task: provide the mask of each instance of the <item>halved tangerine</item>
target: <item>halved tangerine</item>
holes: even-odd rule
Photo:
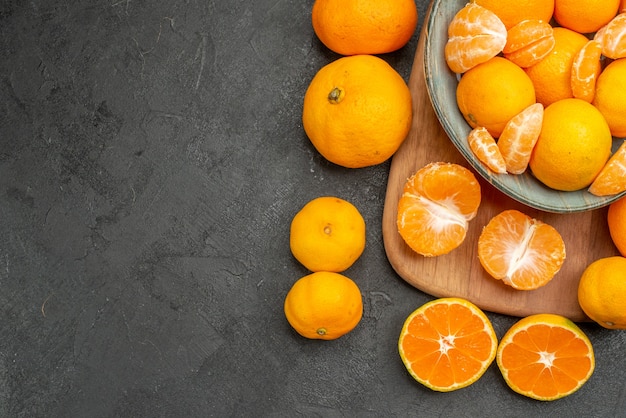
[[[614,154],[610,158],[591,184],[588,190],[591,193],[597,196],[604,196],[617,194],[626,191],[626,139]]]
[[[472,2],[470,2],[456,13],[448,27],[448,39],[444,49],[445,60],[452,71],[456,73],[462,73],[479,64],[487,61],[500,53],[506,44],[507,30],[498,16],[489,10]]]
[[[481,377],[495,358],[497,347],[497,337],[489,319],[481,310],[469,301],[459,298],[441,298],[426,303],[409,315],[405,321],[400,334],[398,346],[400,356],[409,373],[420,383],[436,391],[447,392],[459,389],[470,385]]]
[[[547,22],[541,20],[529,19],[520,22],[508,30],[506,46],[502,49],[504,57],[510,60],[519,66],[523,68],[529,67],[537,63],[547,56],[553,50],[555,43],[552,26]]]
[[[476,216],[481,199],[481,188],[474,174],[466,168],[458,164],[441,162],[433,162],[420,169],[406,182],[398,204],[397,223],[398,230],[403,239],[409,247],[419,254],[426,256],[436,256],[448,253],[459,246],[464,241],[467,231],[469,221]]]
[[[469,147],[475,156],[492,171],[496,173],[502,174],[506,173],[506,164],[494,138],[485,127],[476,127],[470,131],[467,138]]]
[[[552,226],[531,217],[517,210],[510,209],[504,211],[493,217],[483,229],[478,240],[478,255],[480,263],[491,276],[516,289],[525,290],[535,289],[548,283],[560,269],[566,257],[564,241],[558,231]]]
[[[537,400],[549,401],[565,397],[579,389],[591,376],[595,367],[595,358],[591,342],[579,327],[570,320],[560,315],[550,314],[535,314],[519,320],[504,334],[497,351],[497,364],[508,386],[516,392]]]
[[[541,132],[544,110],[543,105],[539,103],[535,103],[526,108],[507,122],[497,142],[498,147],[506,164],[506,170],[512,174],[520,174],[524,172],[528,166],[532,151],[538,139]]]

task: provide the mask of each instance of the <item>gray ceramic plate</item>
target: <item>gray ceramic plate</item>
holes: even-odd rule
[[[522,175],[494,174],[475,158],[467,143],[466,137],[470,131],[470,127],[463,118],[456,104],[456,88],[458,81],[457,75],[448,68],[444,56],[444,48],[447,37],[447,28],[454,15],[466,4],[468,0],[435,0],[427,24],[427,35],[425,47],[425,70],[427,85],[432,104],[439,120],[452,142],[474,169],[491,184],[510,197],[528,206],[548,212],[569,213],[590,210],[605,206],[625,195],[626,193],[604,197],[594,196],[586,190],[571,192],[559,192],[545,186],[533,177],[529,170]],[[624,139],[614,138],[613,145],[614,153]]]

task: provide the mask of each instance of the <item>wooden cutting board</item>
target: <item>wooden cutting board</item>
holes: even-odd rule
[[[410,77],[409,86],[412,93],[414,115],[412,128],[407,138],[392,159],[383,214],[382,227],[385,250],[392,267],[407,282],[418,289],[435,297],[462,297],[471,301],[484,310],[521,317],[536,313],[557,313],[579,322],[589,320],[581,310],[577,301],[577,289],[579,278],[588,264],[599,258],[619,254],[611,241],[606,220],[607,208],[572,214],[559,214],[543,212],[524,205],[508,197],[483,180],[470,166],[456,149],[439,123],[433,109],[427,92],[424,69],[424,49],[427,27],[426,18],[418,44]],[[477,217],[472,220],[464,243],[447,255],[428,258],[413,252],[404,242],[396,228],[397,204],[406,180],[420,168],[433,161],[439,161],[459,163],[474,172],[482,187],[482,201]],[[553,226],[561,233],[566,245],[566,259],[559,273],[544,287],[530,291],[515,290],[490,277],[480,265],[477,254],[477,240],[482,229],[491,218],[505,209],[516,209]]]

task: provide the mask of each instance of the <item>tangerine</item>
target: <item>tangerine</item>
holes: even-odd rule
[[[358,168],[380,164],[392,156],[407,136],[412,122],[412,100],[410,91],[404,79],[383,59],[370,55],[354,55],[347,57],[343,57],[322,67],[313,78],[305,94],[302,119],[305,132],[316,149],[328,160],[338,165],[350,168]]]
[[[321,271],[312,273],[301,278],[295,282],[287,294],[284,303],[284,313],[290,325],[302,336],[311,339],[334,340],[353,330],[361,320],[363,309],[362,298],[359,287],[353,280],[339,273]]]
[[[405,366],[412,377],[422,384],[436,391],[447,392],[466,387],[478,380],[494,360],[497,348],[497,337],[489,319],[479,308],[469,301],[459,298],[441,298],[426,303],[410,314],[403,324],[398,343],[399,354]]]
[[[292,220],[290,228],[290,248],[295,258],[308,269],[312,271],[327,271],[340,272],[346,270],[360,257],[364,250],[366,239],[366,227],[364,219],[356,207],[348,201],[332,196],[323,196],[310,201],[296,214]]]
[[[613,242],[622,256],[626,257],[626,197],[623,197],[609,205],[607,217],[607,221],[611,238]]]
[[[579,281],[578,294],[578,301],[582,309],[588,317],[603,327],[610,329],[626,329],[626,287],[626,258],[619,256],[599,258],[585,268]]]
[[[476,216],[481,199],[481,192],[480,185],[471,171],[460,165],[452,163],[434,162],[423,167],[407,180],[398,204],[397,225],[399,233],[408,246],[417,253],[429,257],[441,255],[448,253],[459,246],[464,241],[467,231],[469,221]]]
[[[616,15],[620,6],[620,0],[555,0],[554,15],[556,22],[562,26],[580,33],[592,33],[604,26]]]
[[[401,48],[409,41],[416,29],[418,20],[418,14],[416,3],[412,0],[316,0],[313,5],[312,12],[312,23],[314,31],[323,44],[334,52],[343,55],[372,54],[380,54],[392,52]]]
[[[497,364],[508,386],[517,393],[537,400],[550,401],[565,397],[577,391],[591,376],[595,367],[595,360],[593,347],[589,339],[577,325],[567,318],[560,315],[550,314],[535,314],[524,318],[515,323],[505,334],[501,340],[497,350]]]
[[[616,137],[626,137],[626,93],[626,58],[621,58],[611,62],[602,72],[597,79],[596,92],[592,103],[602,114],[606,120],[610,129],[612,135]]]
[[[573,97],[571,82],[572,65],[576,56],[580,50],[589,41],[585,36],[572,30],[561,27],[553,27],[553,34],[555,43],[551,52],[543,59],[537,63],[525,69],[534,86],[537,101],[541,103],[546,107],[557,100]]]
[[[499,18],[489,10],[474,3],[469,3],[457,12],[448,26],[448,38],[444,50],[444,56],[447,64],[452,71],[458,73],[463,73],[481,63],[485,62],[499,54],[502,50],[506,43],[507,33],[506,28]]]
[[[464,118],[472,128],[485,127],[494,138],[498,138],[508,121],[527,107],[535,103],[535,91],[531,80],[520,67],[505,58],[497,56],[472,68],[463,74],[457,86],[456,95],[457,104]]]
[[[546,22],[550,22],[552,16],[554,11],[554,0],[474,0],[472,1],[494,12],[503,22],[508,30],[524,20],[540,20]]]
[[[559,232],[552,226],[529,216],[517,210],[511,209],[502,212],[493,217],[483,229],[478,240],[478,255],[480,263],[492,277],[516,289],[525,290],[532,290],[545,285],[558,273],[566,257],[565,244]]]
[[[611,153],[612,139],[608,124],[598,109],[592,105],[580,99],[571,98],[558,101],[545,108],[541,133],[533,150],[529,163],[532,172],[537,179],[552,189],[563,191],[573,191],[585,188],[591,184],[607,161]]]

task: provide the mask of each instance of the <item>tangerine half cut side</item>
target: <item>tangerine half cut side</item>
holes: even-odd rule
[[[499,368],[508,386],[516,392],[537,400],[550,401],[565,397],[578,390],[591,376],[595,367],[595,358],[591,342],[578,326],[563,316],[552,314],[536,314],[524,318],[517,322],[505,333],[498,347],[496,360]]]
[[[441,298],[426,303],[410,314],[405,321],[401,331],[398,343],[399,354],[407,370],[415,380],[435,391],[448,392],[466,387],[479,379],[494,360],[497,349],[497,338],[491,323],[486,315],[474,304],[462,298]]]

